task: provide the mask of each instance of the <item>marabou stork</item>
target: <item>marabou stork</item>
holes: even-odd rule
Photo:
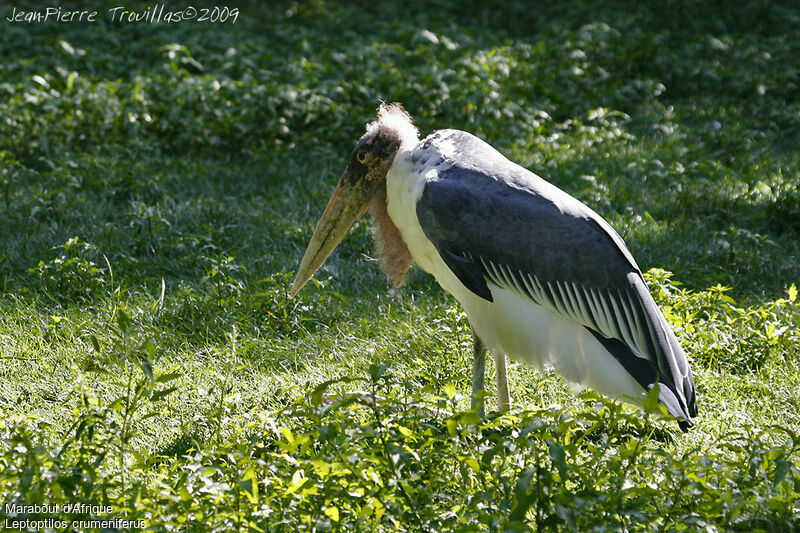
[[[373,217],[377,246],[383,269],[394,284],[401,285],[412,260],[432,276],[462,304],[472,328],[475,343],[472,381],[473,407],[483,386],[486,347],[495,354],[499,409],[506,410],[510,406],[505,355],[539,368],[549,367],[572,383],[590,387],[602,394],[640,404],[657,382],[660,401],[686,431],[697,411],[693,376],[682,347],[652,297],[636,263],[620,236],[593,210],[545,180],[509,160],[489,144],[465,131],[439,129],[421,141],[409,115],[400,104],[383,104],[353,150],[349,162],[318,223],[303,258],[290,293],[295,296],[369,207]]]

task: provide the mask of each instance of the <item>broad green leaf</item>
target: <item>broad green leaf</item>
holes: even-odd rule
[[[324,514],[328,517],[335,522],[338,522],[340,517],[339,510],[336,506],[330,506],[326,508],[325,507]]]

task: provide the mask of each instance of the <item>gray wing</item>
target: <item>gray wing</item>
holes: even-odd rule
[[[434,244],[445,262],[471,291],[488,300],[492,300],[490,283],[518,292],[552,311],[583,325],[595,335],[645,390],[660,382],[660,398],[670,413],[682,420],[682,428],[690,425],[689,418],[696,414],[694,381],[684,353],[677,339],[652,298],[636,263],[622,240],[600,216],[580,202],[527,170],[511,162],[489,145],[469,133],[447,130],[432,135],[423,142],[423,148],[436,149],[438,143],[448,143],[437,175],[427,181],[417,205],[418,219],[426,235]]]

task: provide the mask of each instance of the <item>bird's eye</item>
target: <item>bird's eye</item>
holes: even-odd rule
[[[367,155],[366,151],[362,150],[361,150],[357,152],[356,156],[357,160],[361,163],[365,163],[367,159]]]

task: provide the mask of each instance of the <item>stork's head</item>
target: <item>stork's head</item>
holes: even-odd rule
[[[318,223],[306,250],[295,278],[290,295],[294,296],[314,274],[345,236],[358,219],[364,214],[373,198],[386,185],[386,175],[399,150],[411,148],[418,141],[418,133],[408,114],[399,103],[383,104],[379,107],[377,119],[367,125],[366,132],[357,143],[351,154],[345,170]]]

